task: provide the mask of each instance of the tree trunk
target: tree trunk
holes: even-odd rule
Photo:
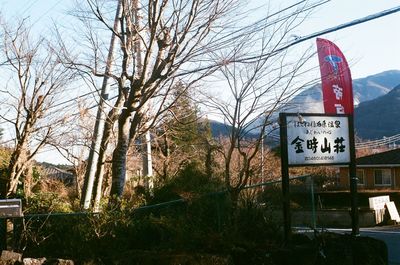
[[[105,125],[104,131],[101,144],[101,147],[99,151],[99,158],[97,164],[95,179],[95,187],[96,187],[95,191],[94,210],[99,212],[100,202],[102,195],[104,176],[104,165],[106,158],[106,152],[111,134],[112,128],[114,124],[114,121],[112,121],[108,120]],[[109,117],[111,116],[110,114]]]
[[[100,201],[102,196],[104,175],[104,169],[106,158],[106,152],[108,148],[109,141],[111,137],[114,125],[118,118],[118,110],[122,106],[124,102],[123,97],[119,97],[116,103],[115,102],[115,107],[110,110],[107,116],[104,127],[104,131],[102,135],[102,138],[99,151],[97,164],[96,169],[95,180],[94,187],[96,187],[94,191],[94,210],[99,212]]]
[[[2,196],[8,197],[9,195],[14,194],[16,193],[18,184],[20,177],[22,174],[26,167],[26,146],[23,140],[23,144],[17,145],[16,149],[12,155],[10,161],[10,163],[8,169],[8,180],[6,186],[6,194],[2,194]]]
[[[205,165],[206,175],[211,178],[213,175],[213,151],[212,146],[208,143],[206,143],[206,148],[205,161]]]
[[[24,178],[24,186],[23,184],[24,190],[24,197],[28,202],[29,196],[30,198],[32,193],[33,179],[33,172],[32,163],[29,163],[28,167],[25,172],[26,172]]]
[[[13,163],[10,163],[9,172],[9,179],[7,185],[7,192],[6,197],[7,197],[12,194],[14,194],[16,193],[19,180],[20,176],[21,176],[24,169],[23,163],[19,160]]]
[[[112,160],[113,161],[112,166],[112,181],[110,194],[112,198],[115,197],[121,197],[123,192],[126,178],[126,156],[128,151],[130,139],[129,138],[129,129],[130,125],[129,120],[130,116],[128,110],[124,109],[121,114],[118,121],[118,134],[117,145],[113,153]]]
[[[238,188],[233,188],[229,190],[230,199],[231,201],[231,206],[234,213],[237,208],[239,199],[240,191],[242,191]]]

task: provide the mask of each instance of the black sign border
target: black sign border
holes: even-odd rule
[[[287,165],[291,167],[308,167],[325,166],[344,165],[348,166],[351,162],[351,151],[349,148],[350,161],[346,163],[329,163],[307,164],[289,164],[288,157],[288,148],[289,148],[287,140],[287,126],[285,126],[287,123],[287,117],[294,117],[298,116],[305,117],[346,117],[348,122],[348,132],[349,142],[351,142],[352,133],[350,131],[350,123],[351,115],[343,114],[336,114],[314,113],[279,113],[280,123],[280,136],[281,150],[281,154],[286,156]],[[349,146],[350,148],[350,143]]]

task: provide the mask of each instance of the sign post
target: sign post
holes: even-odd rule
[[[283,212],[284,219],[285,239],[287,243],[290,239],[291,228],[290,207],[289,182],[289,166],[312,166],[335,165],[346,165],[350,166],[352,200],[351,202],[352,230],[353,234],[358,234],[358,217],[357,198],[356,194],[357,190],[357,182],[355,162],[355,151],[354,144],[353,123],[351,115],[335,114],[280,113],[281,168],[282,172]]]
[[[351,208],[352,231],[353,236],[359,235],[359,222],[358,203],[357,188],[357,184],[358,180],[356,172],[356,163],[355,158],[356,160],[355,149],[354,128],[354,124],[353,115],[349,115],[350,147],[350,162],[349,166],[350,186]]]
[[[281,128],[280,129],[281,158],[282,189],[283,199],[283,209],[284,231],[284,239],[286,243],[290,241],[291,233],[291,222],[290,207],[289,176],[288,152],[288,150],[286,147],[288,145],[287,138],[287,133],[286,126],[287,122],[285,113],[280,113],[279,116]]]

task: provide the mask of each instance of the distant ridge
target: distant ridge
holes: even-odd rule
[[[389,70],[377,74],[368,76],[364,78],[354,79],[353,82],[353,90],[354,102],[356,106],[360,103],[374,99],[387,94],[390,91],[396,86],[400,84],[400,70]],[[288,105],[288,109],[294,112],[305,112],[318,113],[323,112],[321,84],[317,84],[303,91],[293,98]]]
[[[388,137],[400,133],[400,84],[385,95],[370,101],[361,103],[355,110],[355,125],[357,136],[363,139],[368,140],[380,139],[384,137]]]
[[[391,136],[396,134],[400,134],[400,70],[389,70],[380,73],[353,80],[353,91],[355,102],[355,128],[357,136],[365,140],[381,139],[385,136]],[[303,91],[294,97],[284,110],[288,112],[298,112],[323,113],[321,84],[317,84]],[[222,123],[210,120],[213,137],[228,136],[231,127]]]

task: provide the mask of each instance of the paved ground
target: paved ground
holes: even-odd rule
[[[385,242],[388,248],[388,255],[389,265],[400,265],[400,225],[396,225],[394,226],[373,227],[371,228],[361,228],[359,233],[363,236],[368,236],[374,238],[379,239]],[[351,229],[340,229],[328,228],[327,230],[332,232],[343,233],[351,233]],[[303,228],[298,228],[300,232]],[[304,232],[308,229],[303,229]]]

